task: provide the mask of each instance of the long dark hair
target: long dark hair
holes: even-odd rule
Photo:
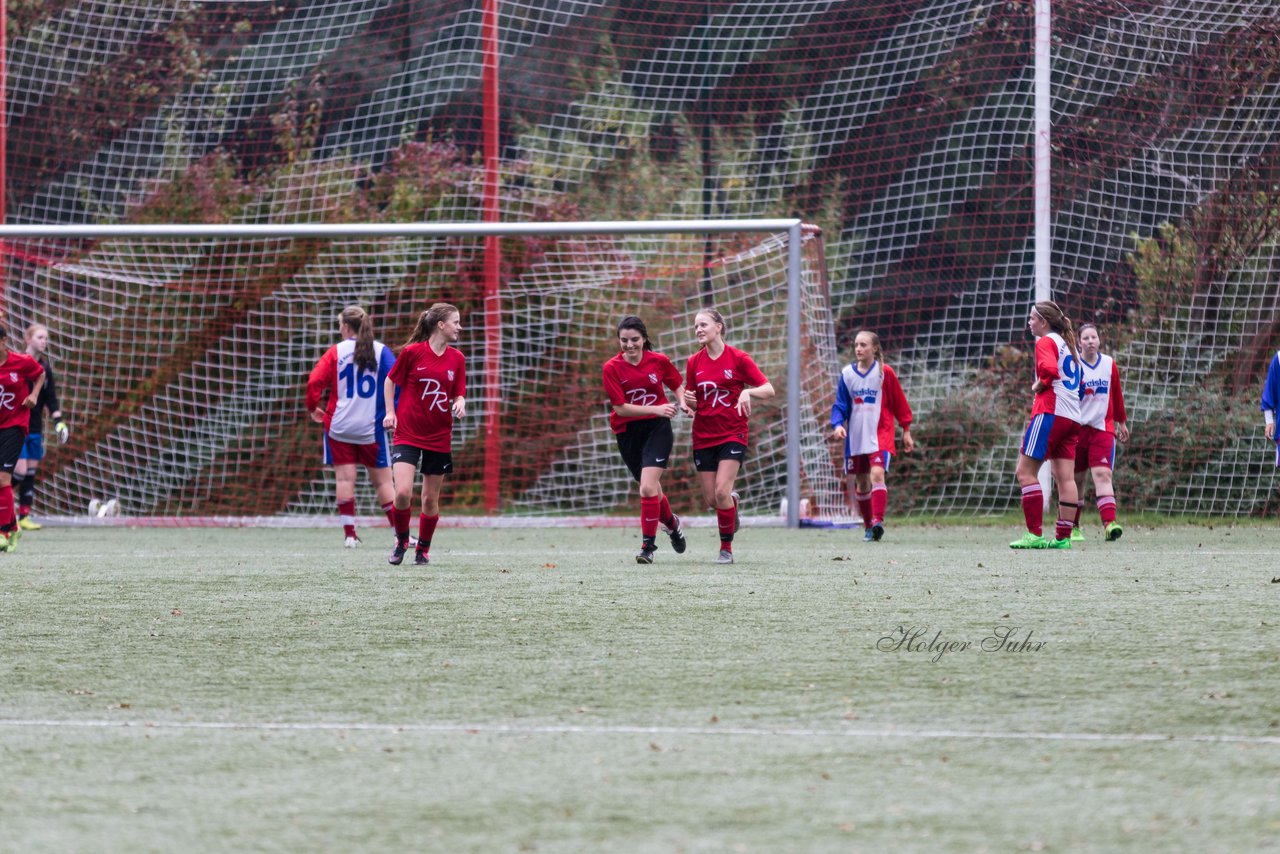
[[[374,333],[372,317],[359,306],[349,306],[342,311],[339,321],[356,334],[356,339],[353,359],[357,368],[363,371],[372,371],[377,369],[377,361],[374,350]]]
[[[644,340],[644,350],[649,351],[653,349],[653,345],[648,332],[646,325],[642,319],[635,315],[627,315],[622,318],[617,325],[616,334],[620,336],[622,331],[627,330],[638,332]]]
[[[428,309],[422,312],[412,333],[402,348],[417,343],[429,340],[431,335],[436,329],[440,323],[446,321],[452,313],[459,313],[457,308],[451,304],[443,303],[435,303]]]

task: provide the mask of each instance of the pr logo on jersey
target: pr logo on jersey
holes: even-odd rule
[[[724,369],[724,374],[726,379],[733,379],[734,375],[732,369]]]
[[[452,382],[455,378],[455,373],[453,369],[448,369],[447,372],[448,379]]]
[[[656,374],[651,372],[647,375],[651,383],[655,384],[658,382],[658,378]]]
[[[20,379],[16,372],[10,372],[10,379],[12,382],[16,382]]]

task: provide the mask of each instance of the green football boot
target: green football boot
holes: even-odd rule
[[[1048,543],[1043,536],[1026,531],[1021,538],[1010,543],[1010,548],[1017,549],[1043,549],[1048,547]]]

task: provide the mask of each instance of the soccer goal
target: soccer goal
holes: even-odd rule
[[[372,312],[378,337],[394,347],[404,342],[422,309],[439,300],[459,306],[464,330],[459,346],[468,359],[468,416],[455,427],[455,473],[442,496],[452,517],[487,524],[630,524],[636,490],[617,454],[601,383],[601,364],[617,352],[615,324],[625,313],[643,316],[662,351],[681,368],[697,346],[691,330],[697,309],[713,305],[727,320],[727,342],[752,354],[779,394],[753,411],[751,450],[740,481],[744,515],[795,524],[848,518],[827,425],[838,363],[820,233],[796,220],[755,220],[470,224],[5,226],[5,302],[12,331],[40,321],[52,329],[51,353],[66,409],[76,424],[70,444],[52,447],[42,473],[44,514],[82,518],[91,501],[117,500],[122,519],[149,524],[302,524],[332,517],[332,479],[321,465],[321,430],[302,408],[309,368],[336,339],[338,313],[353,302]],[[677,509],[701,512],[684,416],[676,418],[677,457],[664,482]],[[500,282],[486,276],[485,250],[492,239],[500,252]],[[371,493],[360,492],[361,513],[377,514]]]

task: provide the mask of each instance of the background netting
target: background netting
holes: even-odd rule
[[[800,216],[822,226],[839,344],[862,326],[879,331],[916,412],[922,453],[895,463],[893,507],[931,512],[990,512],[1016,506],[1011,474],[1028,405],[1030,341],[1023,328],[1032,293],[1032,6],[1023,0],[732,3],[709,0],[500,2],[501,216],[506,221]],[[477,0],[289,0],[230,2],[28,0],[9,4],[7,214],[12,222],[226,222],[473,221],[481,218],[482,4]],[[1117,460],[1120,509],[1243,515],[1274,511],[1276,478],[1255,403],[1263,369],[1280,342],[1276,271],[1280,186],[1280,13],[1275,4],[1232,0],[1060,0],[1053,5],[1053,290],[1071,316],[1100,323],[1104,346],[1120,363],[1135,436]],[[11,257],[6,275],[11,323],[41,320],[54,327],[54,358],[68,359],[73,320],[43,302],[30,262]],[[306,318],[274,313],[275,285],[268,277],[231,311],[299,338],[299,350],[319,347],[336,303]],[[92,452],[83,442],[108,430],[93,421],[93,384],[66,389],[79,439],[50,461],[63,466]],[[477,275],[472,262],[417,285],[415,309]],[[222,428],[175,417],[152,428],[197,445]],[[295,432],[300,414],[281,399],[261,428]],[[169,338],[189,339],[187,306],[166,308]],[[525,320],[538,331],[553,321],[533,307]],[[204,478],[200,485],[214,502],[227,484]],[[86,306],[113,301],[85,283]],[[541,477],[554,483],[557,460],[549,456]],[[521,272],[507,269],[503,287],[517,288]],[[740,250],[717,239],[711,254]],[[176,359],[204,359],[195,345]],[[156,379],[133,380],[160,395]],[[155,457],[144,443],[127,453]]]

